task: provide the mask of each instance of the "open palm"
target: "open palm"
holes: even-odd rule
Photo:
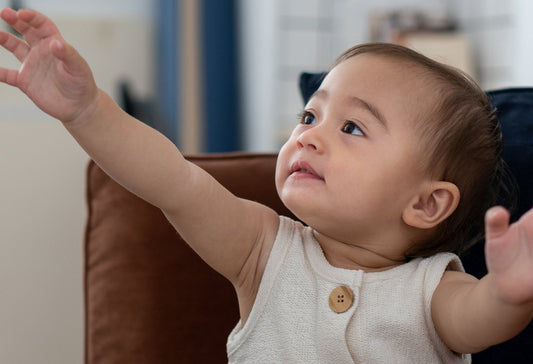
[[[45,16],[37,12],[29,10],[21,10],[17,12],[10,9],[2,9],[0,17],[9,24],[23,36],[24,40],[18,38],[6,32],[0,32],[0,45],[12,53],[21,63],[19,70],[12,70],[0,67],[0,81],[19,88],[43,111],[64,122],[73,120],[90,105],[96,95],[97,89],[90,68],[82,57],[69,45],[64,41],[55,25]]]
[[[497,207],[488,211],[486,219],[486,256],[488,268],[493,280],[495,291],[503,301],[513,304],[521,304],[533,301],[533,208],[513,224],[509,226],[509,213],[502,208]]]

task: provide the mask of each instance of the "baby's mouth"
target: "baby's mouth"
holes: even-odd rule
[[[290,171],[290,175],[292,176],[299,177],[305,177],[309,178],[310,177],[316,179],[324,180],[324,178],[317,173],[310,165],[310,164],[304,161],[297,161],[291,165]]]

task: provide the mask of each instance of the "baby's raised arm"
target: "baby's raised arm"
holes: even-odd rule
[[[0,44],[12,53],[22,64],[19,70],[0,68],[0,81],[19,88],[43,111],[60,120],[77,141],[100,166],[113,178],[128,189],[161,209],[180,233],[205,261],[233,282],[240,284],[248,279],[242,274],[253,276],[252,269],[263,254],[255,253],[265,251],[263,244],[273,241],[278,222],[276,213],[259,204],[237,198],[219,184],[207,173],[185,160],[177,148],[163,135],[122,111],[108,95],[96,86],[90,68],[78,52],[65,41],[51,20],[36,11],[1,9],[0,17],[23,35],[24,41],[6,32],[0,32]]]
[[[496,207],[489,210],[486,215],[486,259],[489,273],[479,281],[465,274],[447,271],[433,297],[432,304],[432,316],[439,335],[450,348],[458,352],[476,352],[514,337],[528,325],[533,317],[533,208],[525,214],[515,223],[509,226],[509,213],[501,207]]]

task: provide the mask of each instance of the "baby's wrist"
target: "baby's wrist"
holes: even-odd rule
[[[99,110],[104,109],[106,94],[101,89],[97,88],[94,93],[94,97],[93,95],[86,104],[86,106],[82,107],[78,113],[74,115],[71,119],[67,120],[61,120],[64,125],[70,127],[89,123],[97,118],[100,113]]]
[[[493,274],[489,273],[489,277],[491,278],[489,287],[490,297],[492,297],[499,306],[505,309],[524,311],[533,313],[533,297],[529,298],[522,295],[516,296],[516,290],[509,291],[498,286]]]

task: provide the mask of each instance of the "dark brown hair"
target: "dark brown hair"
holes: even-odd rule
[[[471,77],[459,70],[431,59],[403,46],[385,43],[370,43],[356,46],[346,51],[334,62],[333,67],[354,56],[367,53],[393,58],[419,68],[422,76],[428,78],[428,89],[434,93],[428,98],[434,105],[429,115],[420,115],[415,125],[420,134],[424,149],[427,153],[424,166],[431,173],[433,178],[453,183],[459,188],[461,196],[458,207],[451,216],[436,227],[428,239],[416,243],[406,254],[406,258],[423,257],[446,251],[460,254],[482,237],[484,230],[484,212],[494,203],[503,179],[505,164],[502,159],[503,144],[500,126],[495,111],[487,96]]]

